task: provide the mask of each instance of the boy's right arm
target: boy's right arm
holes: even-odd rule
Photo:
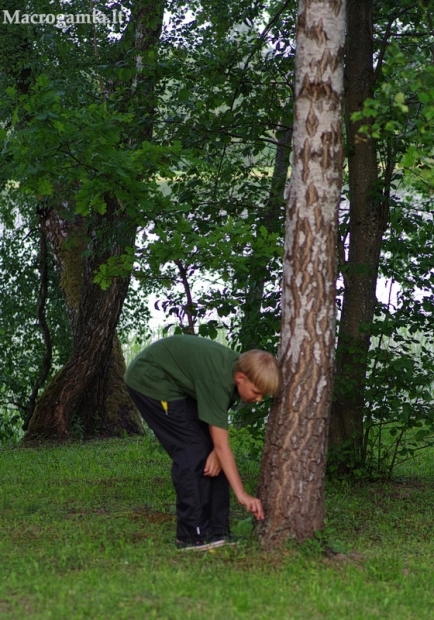
[[[210,424],[210,432],[214,447],[222,468],[239,502],[259,520],[265,519],[261,500],[250,495],[246,492],[242,483],[229,442],[228,431]]]

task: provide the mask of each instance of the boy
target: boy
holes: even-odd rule
[[[260,402],[264,395],[277,395],[280,383],[280,375],[275,358],[267,352],[255,350],[240,354],[213,341],[195,336],[182,335],[165,338],[154,343],[135,358],[125,373],[125,381],[132,399],[145,420],[172,459],[172,478],[177,498],[177,531],[176,544],[178,548],[204,550],[230,542],[229,519],[229,483],[239,502],[258,519],[264,518],[261,501],[245,492],[228,440],[228,409],[238,398],[246,402]]]

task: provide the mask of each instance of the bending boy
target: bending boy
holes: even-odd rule
[[[177,498],[177,528],[176,545],[181,548],[203,550],[225,544],[229,536],[229,483],[240,503],[258,519],[264,518],[261,500],[250,495],[244,489],[228,439],[228,409],[238,399],[247,402],[260,402],[264,395],[276,395],[279,389],[280,377],[276,359],[267,352],[255,350],[240,354],[215,342],[200,337],[183,335],[165,338],[154,343],[135,358],[125,374],[125,380],[130,394],[142,416],[172,459],[172,478]]]

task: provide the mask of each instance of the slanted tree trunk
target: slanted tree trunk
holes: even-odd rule
[[[336,449],[344,444],[353,453],[351,462],[356,463],[364,459],[362,454],[364,387],[367,368],[367,356],[370,344],[370,326],[373,320],[376,301],[376,287],[382,239],[387,223],[387,210],[378,185],[377,157],[375,140],[369,137],[362,137],[358,132],[362,122],[352,122],[351,114],[362,109],[366,98],[371,97],[374,77],[373,62],[373,0],[349,0],[345,68],[345,80],[350,204],[349,249],[348,259],[344,271],[344,293],[338,340],[334,402],[331,421],[330,445]],[[362,124],[369,124],[370,119],[364,119]]]
[[[129,397],[123,381],[125,365],[121,348],[115,329],[128,288],[129,280],[116,278],[110,288],[103,290],[92,281],[97,264],[107,258],[107,251],[99,252],[94,240],[91,254],[85,259],[84,251],[88,248],[85,239],[89,236],[88,221],[77,216],[74,222],[62,218],[60,209],[48,211],[43,221],[46,234],[55,255],[60,287],[64,297],[73,337],[73,352],[67,363],[53,378],[39,400],[28,427],[28,438],[41,437],[67,437],[72,419],[84,435],[119,435],[123,432],[132,433],[142,433],[143,429],[140,417]],[[110,256],[121,251],[121,247],[113,243],[110,248]],[[113,205],[112,219],[116,218]],[[92,232],[99,228],[94,225]]]
[[[283,281],[281,341],[279,355],[283,378],[282,390],[270,413],[261,470],[259,494],[264,503],[266,518],[258,527],[260,542],[266,550],[279,546],[290,538],[303,541],[323,527],[324,481],[334,358],[336,247],[337,219],[342,177],[342,129],[343,63],[345,23],[345,1],[300,0],[297,20],[295,114],[293,142],[293,164],[287,205]]]

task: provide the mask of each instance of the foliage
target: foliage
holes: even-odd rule
[[[286,30],[292,27],[290,14],[283,17],[279,5],[260,6],[244,2],[229,5],[230,21],[216,4],[189,5],[192,20],[179,25],[175,15],[176,33],[170,28],[163,36],[159,56],[166,72],[158,87],[160,95],[153,139],[162,144],[172,144],[175,139],[182,143],[183,153],[177,173],[172,179],[164,179],[164,191],[171,205],[170,211],[161,212],[143,232],[138,255],[142,268],[135,274],[144,279],[151,274],[162,283],[159,305],[179,322],[181,329],[192,331],[198,328],[200,334],[214,338],[219,327],[233,328],[237,310],[243,307],[246,294],[245,284],[252,255],[270,264],[270,270],[277,281],[280,265],[282,234],[271,231],[261,221],[261,213],[267,200],[275,151],[275,132],[284,119],[289,123],[291,92],[286,81],[292,62]],[[262,331],[275,338],[276,328],[274,323]],[[278,50],[272,46],[278,39],[281,43]],[[272,290],[275,286],[271,280],[268,285]],[[264,18],[270,21],[263,27]]]
[[[11,408],[6,408],[2,407],[0,410],[0,446],[9,446],[18,444],[23,435],[22,426],[22,417],[15,411]]]
[[[121,323],[125,341],[127,325],[142,341],[147,335],[145,297],[151,292],[157,292],[161,303],[183,328],[187,313],[201,335],[214,338],[222,327],[234,331],[234,318],[245,300],[247,264],[253,254],[268,264],[277,283],[281,250],[281,236],[257,221],[268,193],[275,146],[275,131],[285,115],[291,120],[286,105],[292,95],[286,78],[292,64],[290,44],[291,14],[284,15],[282,3],[232,3],[225,12],[216,3],[188,3],[190,19],[185,20],[185,2],[171,2],[168,6],[171,18],[163,33],[158,53],[152,49],[143,61],[135,93],[126,88],[137,69],[131,38],[131,20],[114,35],[107,26],[90,27],[80,26],[63,30],[45,25],[15,26],[20,40],[12,38],[10,26],[2,25],[3,44],[13,62],[6,64],[6,51],[1,64],[1,113],[5,121],[0,132],[2,160],[1,179],[4,186],[15,180],[18,200],[34,206],[60,198],[67,218],[79,215],[92,226],[98,221],[98,241],[114,237],[124,247],[121,254],[99,264],[94,281],[106,289],[114,276],[126,276],[133,270],[140,287],[133,287]],[[275,347],[278,285],[267,284],[275,298],[272,310],[269,302],[264,308],[273,318],[264,322],[265,332]],[[108,195],[116,198],[123,208],[115,230],[104,227]],[[153,141],[136,139],[151,121],[142,100],[156,99]],[[54,11],[44,0],[33,0],[27,10],[37,12]],[[196,283],[206,272],[212,285],[197,293]],[[32,207],[22,213],[24,229],[31,227]],[[140,226],[137,249],[129,241],[132,228]],[[75,0],[70,10],[87,12],[87,4]],[[193,304],[186,301],[186,290],[195,289]],[[2,202],[2,218],[7,218],[7,206]],[[15,1],[9,0],[8,9],[16,10]]]
[[[75,213],[87,217],[93,212],[104,216],[107,212],[106,195],[116,196],[127,216],[134,220],[138,210],[161,209],[162,196],[157,184],[153,179],[156,173],[170,175],[170,158],[179,151],[179,146],[162,148],[145,141],[135,148],[122,148],[126,136],[134,131],[135,119],[131,113],[122,114],[107,110],[106,104],[90,104],[86,107],[69,109],[60,94],[56,92],[47,76],[43,75],[37,78],[34,87],[29,95],[19,95],[14,88],[7,89],[3,113],[8,116],[14,115],[18,124],[21,114],[30,116],[25,127],[13,133],[13,138],[4,133],[2,149],[4,160],[9,164],[2,169],[4,182],[17,181],[21,192],[42,198],[52,196],[59,186],[63,188],[64,198],[68,198],[68,187],[74,198]],[[131,270],[134,257],[127,246],[125,252],[117,263],[110,265],[113,276],[129,274]],[[102,270],[95,278],[102,287],[106,286]]]
[[[247,427],[239,426],[240,425],[231,426],[229,431],[231,447],[237,458],[237,462],[251,462],[258,461],[262,453],[263,443],[264,425],[262,424],[257,426],[251,425]],[[263,417],[261,417],[261,421],[263,421]]]
[[[350,445],[343,445],[340,454],[334,452],[330,454],[330,472],[334,471],[338,462],[345,460],[354,477],[390,477],[398,464],[412,458],[421,450],[432,446],[434,437],[433,399],[434,343],[432,335],[434,283],[431,267],[433,263],[433,221],[430,199],[420,194],[410,194],[403,188],[395,193],[391,201],[390,219],[391,223],[383,242],[383,251],[380,263],[380,275],[389,285],[389,299],[378,302],[373,324],[365,327],[372,335],[371,348],[368,355],[368,372],[365,385],[364,430],[362,462],[354,460]],[[337,385],[340,390],[351,390],[351,383]],[[352,358],[356,361],[361,352],[354,349]]]
[[[375,191],[388,219],[380,261],[380,276],[387,279],[393,291],[392,300],[378,303],[373,323],[359,326],[360,333],[367,332],[372,335],[371,349],[366,357],[355,347],[350,351],[354,370],[366,362],[368,368],[364,388],[365,406],[359,410],[364,419],[364,434],[361,458],[352,452],[351,441],[341,446],[341,454],[334,453],[330,455],[331,470],[342,459],[355,476],[390,476],[398,461],[410,458],[421,449],[432,444],[433,430],[432,403],[432,340],[431,336],[432,306],[432,165],[432,132],[433,96],[431,2],[418,3],[402,2],[398,8],[390,2],[374,3],[374,17],[376,37],[374,41],[376,63],[372,96],[365,101],[363,109],[353,115],[353,120],[362,122],[359,139],[375,138],[378,157],[378,171],[381,181]],[[354,388],[350,380],[341,381],[337,376],[336,389],[348,393]],[[343,213],[341,228],[342,236],[348,241],[347,213]]]
[[[391,213],[392,225],[384,243],[384,252],[381,264],[382,273],[398,288],[397,299],[386,304],[379,304],[376,321],[373,327],[376,345],[371,349],[371,369],[368,377],[366,395],[366,414],[367,462],[378,467],[390,475],[396,463],[410,458],[422,448],[433,445],[434,429],[433,399],[434,345],[431,329],[433,318],[434,281],[431,269],[433,258],[433,220],[429,200],[410,198],[405,195],[396,199]]]
[[[419,192],[429,191],[433,188],[432,169],[432,153],[431,129],[434,112],[434,68],[431,62],[431,49],[424,44],[412,51],[411,61],[409,64],[407,50],[395,42],[389,46],[382,68],[381,83],[374,98],[365,101],[363,110],[353,115],[354,120],[361,120],[370,117],[374,120],[371,126],[364,125],[360,128],[362,135],[368,133],[378,140],[383,153],[394,151],[394,156],[397,167],[394,174],[395,181],[405,175],[406,184],[410,184]]]
[[[0,359],[0,419],[5,428],[10,428],[11,420],[14,426],[18,425],[17,416],[26,417],[31,392],[41,372],[42,360],[45,353],[45,345],[38,322],[37,309],[40,295],[39,236],[38,220],[34,217],[26,221],[23,216],[35,206],[31,201],[29,205],[12,188],[2,196],[4,222],[0,238],[0,271],[3,275],[0,279],[0,337],[1,349],[4,353]],[[50,296],[43,310],[51,333],[53,349],[50,377],[67,358],[71,345],[70,332],[53,265],[50,258],[48,272]]]

